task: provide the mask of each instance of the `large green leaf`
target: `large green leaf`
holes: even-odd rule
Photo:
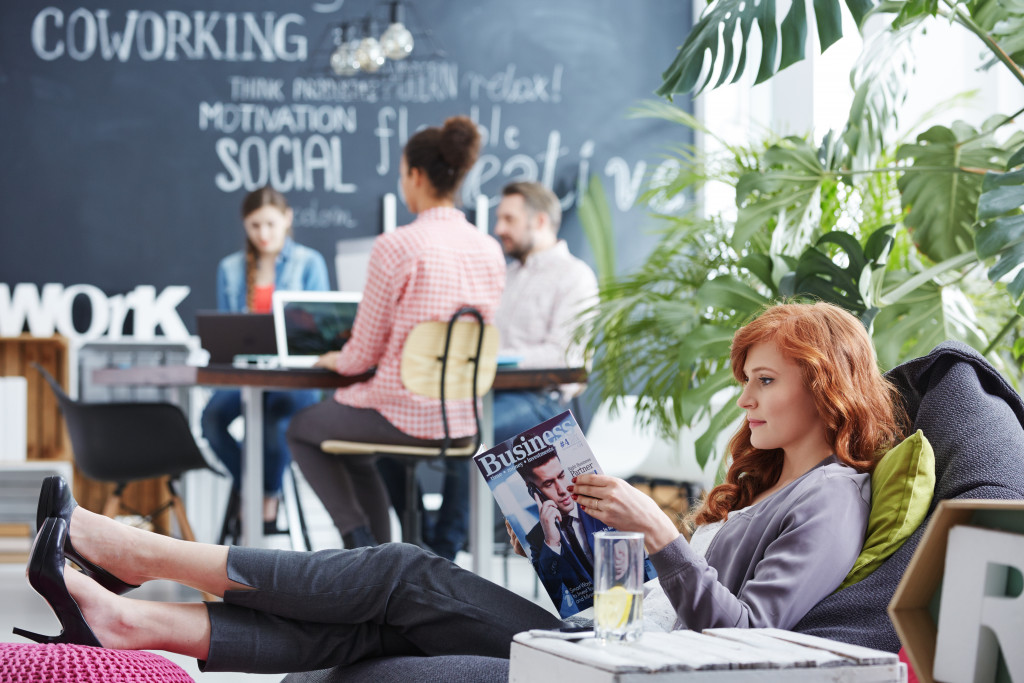
[[[782,69],[804,58],[808,31],[805,1],[793,2],[784,20],[779,24],[774,0],[718,0],[707,7],[691,31],[672,64],[662,75],[663,83],[656,93],[671,98],[674,93],[700,92],[714,80],[714,87],[739,79],[747,68],[749,39],[756,21],[760,35],[761,51],[755,83],[761,83]],[[823,52],[842,36],[840,0],[812,0],[820,48]],[[877,0],[844,0],[859,25],[867,13],[877,4]],[[734,47],[734,38],[738,38],[738,56]]]
[[[891,369],[905,360],[926,355],[938,344],[949,339],[962,341],[980,350],[986,348],[985,336],[979,327],[969,303],[963,293],[951,286],[943,287],[934,282],[929,282],[903,297],[900,301],[882,309],[875,320],[873,339],[880,365],[885,369]],[[890,272],[889,276],[897,280],[909,277],[908,273]]]
[[[702,285],[696,294],[697,300],[701,306],[734,312],[740,317],[748,317],[765,306],[769,301],[755,289],[733,277],[728,275],[717,277]]]
[[[990,33],[999,46],[1017,65],[1024,64],[1024,0],[975,0],[968,3],[972,20],[982,29]]]
[[[699,466],[703,469],[707,463],[709,459],[719,434],[743,412],[731,397],[724,407],[712,416],[708,427],[702,435],[696,439],[694,444],[695,450],[695,457]]]
[[[905,145],[898,151],[898,158],[913,161],[898,182],[904,208],[909,211],[905,220],[918,248],[934,261],[942,261],[974,249],[974,227],[984,170],[1001,170],[1005,167],[1007,152],[993,143],[990,134],[980,132],[964,123],[956,122],[952,127],[934,126],[917,138],[917,143]]]
[[[870,281],[883,273],[892,239],[887,228],[875,232],[869,241],[870,259],[855,237],[848,233],[836,231],[823,235],[814,246],[807,248],[798,261],[796,269],[784,280],[780,292],[783,296],[820,299],[836,304],[859,316],[866,326],[870,326],[878,310],[871,298],[875,290]],[[831,255],[832,251],[846,255],[842,260]]]
[[[904,2],[896,3],[899,8],[897,16],[893,23],[893,28],[900,28],[913,21],[926,16],[933,16],[937,13],[938,7],[938,0],[905,0]]]
[[[922,31],[919,23],[902,29],[877,32],[865,38],[863,49],[849,77],[854,95],[842,137],[847,146],[849,158],[844,165],[849,168],[874,168],[883,150],[888,149],[899,126],[898,111],[905,101],[910,87],[910,75],[914,68],[913,40]]]
[[[821,185],[828,176],[822,165],[817,149],[804,140],[792,136],[769,148],[763,157],[766,170],[749,172],[741,176],[736,186],[736,198],[739,209],[732,242],[733,247],[739,250],[757,233],[765,228],[771,220],[775,220],[775,239],[795,250],[784,252],[797,254],[807,242],[799,237],[810,233],[807,229],[811,210],[815,205]]]
[[[1024,216],[1020,213],[1024,205],[1024,170],[1001,173],[990,172],[985,175],[979,202],[978,216],[983,222],[979,225],[976,235],[976,251],[980,259],[998,258],[987,274],[991,281],[997,282],[1024,264]],[[1024,314],[1024,270],[1020,270],[1006,286],[1017,305],[1018,312]],[[1008,163],[1011,168],[1020,161],[1020,150]]]
[[[736,386],[736,382],[730,367],[727,366],[718,370],[707,377],[697,386],[683,393],[679,399],[682,403],[682,413],[687,423],[701,413],[710,409],[713,397],[720,391]],[[728,349],[726,349],[726,355],[728,355]]]

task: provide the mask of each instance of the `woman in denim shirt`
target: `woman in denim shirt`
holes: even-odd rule
[[[328,290],[328,278],[325,260],[318,251],[295,243],[291,236],[293,213],[284,196],[269,185],[247,195],[242,204],[243,224],[246,236],[246,247],[221,259],[217,275],[217,298],[219,311],[270,313],[273,290]],[[263,442],[264,490],[264,519],[269,531],[276,530],[276,514],[284,469],[291,460],[284,436],[291,417],[297,411],[319,401],[319,391],[267,391],[264,396]],[[205,408],[202,418],[203,435],[233,476],[233,488],[224,528],[225,534],[238,538],[238,496],[241,474],[241,446],[227,430],[232,421],[241,414],[240,392],[236,390],[220,390],[215,392]]]

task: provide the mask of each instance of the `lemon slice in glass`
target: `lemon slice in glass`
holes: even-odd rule
[[[633,606],[634,594],[621,586],[614,586],[606,590],[595,594],[595,615],[596,621],[602,628],[611,629],[623,628],[627,623]]]

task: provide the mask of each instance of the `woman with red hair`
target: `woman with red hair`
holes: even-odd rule
[[[621,530],[641,531],[660,579],[644,599],[662,619],[660,626],[697,629],[716,627],[793,627],[819,601],[839,587],[862,549],[870,505],[870,473],[879,458],[903,437],[896,390],[879,372],[869,335],[857,318],[837,306],[822,303],[773,305],[735,334],[731,349],[731,367],[743,390],[737,402],[746,415],[729,448],[732,460],[724,483],[712,489],[690,519],[695,530],[689,543],[651,499],[619,479],[587,474],[575,481],[577,500],[592,517]]]
[[[392,543],[376,547],[308,553],[190,543],[130,528],[77,507],[59,476],[45,482],[39,505],[40,528],[29,562],[28,578],[56,612],[65,630],[56,638],[20,633],[47,642],[75,642],[124,649],[162,649],[197,657],[206,671],[281,672],[320,669],[388,655],[479,655],[508,658],[512,635],[533,628],[555,628],[562,622],[544,608],[417,547]],[[572,496],[593,517],[621,530],[641,531],[659,578],[649,583],[644,600],[645,629],[704,628],[724,626],[792,628],[813,605],[837,589],[861,550],[868,518],[870,471],[879,456],[901,436],[892,390],[877,369],[869,336],[855,317],[827,303],[776,305],[736,333],[732,347],[733,372],[744,388],[738,401],[746,418],[730,445],[734,459],[725,483],[711,491],[695,518],[697,529],[689,543],[656,503],[619,478],[586,474],[576,478]],[[133,586],[152,579],[168,579],[223,597],[223,602],[171,604],[132,599],[112,593],[113,580]],[[88,570],[88,575],[63,570],[66,555]]]

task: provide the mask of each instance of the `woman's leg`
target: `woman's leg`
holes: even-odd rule
[[[531,628],[554,628],[561,623],[558,618],[540,606],[416,546],[395,543],[376,547],[308,553],[232,547],[227,560],[227,578],[254,590],[228,590],[222,603],[209,605],[212,634],[209,656],[209,670],[234,669],[254,660],[271,667],[274,656],[284,657],[278,664],[286,669],[296,652],[303,652],[302,668],[317,668],[350,663],[369,657],[399,654],[470,654],[507,658],[513,634]],[[314,633],[318,640],[315,649],[302,643]],[[316,630],[327,623],[337,626],[323,633]],[[272,641],[280,655],[270,654]],[[254,638],[253,630],[264,635]]]
[[[348,412],[356,409],[340,405],[331,398],[298,412],[292,417],[287,432],[287,441],[291,455],[302,471],[304,476],[327,510],[339,532],[344,535],[360,527],[369,527],[371,521],[360,503],[363,496],[357,489],[345,461],[348,456],[341,456],[324,453],[320,448],[321,443],[328,439],[346,438],[346,429],[352,416]]]
[[[201,419],[202,433],[217,457],[225,465],[232,477],[233,485],[237,490],[241,477],[241,449],[239,444],[229,432],[228,427],[241,413],[240,391],[236,390],[220,390],[213,393],[204,410]]]
[[[104,647],[112,649],[159,649],[205,660],[209,653],[211,626],[205,603],[165,603],[132,599],[111,593],[82,573],[68,569],[65,573],[65,583],[94,633]]]
[[[263,419],[264,433],[263,437],[264,449],[264,489],[266,495],[276,495],[280,493],[284,469],[289,465],[291,458],[286,439],[286,432],[292,416],[300,410],[319,402],[320,391],[274,391],[264,393],[264,406]]]
[[[369,524],[369,528],[377,542],[386,543],[391,541],[390,501],[386,487],[376,467],[376,457],[355,457],[339,456],[344,458],[344,464],[353,483],[360,506],[365,511]]]
[[[135,528],[89,511],[79,506],[74,509],[69,530],[70,541],[82,555],[128,583],[136,584],[155,579],[168,579],[220,597],[228,590],[246,587],[228,580],[226,568],[227,547],[185,541]]]
[[[320,668],[388,654],[473,654],[507,657],[512,635],[525,629],[555,627],[560,621],[548,611],[480,577],[415,546],[396,544],[353,550],[331,550],[312,553],[216,546],[182,541],[135,529],[78,508],[70,531],[79,551],[127,581],[138,582],[160,577],[223,596],[225,602],[206,605],[154,603],[113,595],[77,572],[68,572],[67,585],[99,639],[107,647],[159,648],[209,660],[211,670],[281,671]]]

